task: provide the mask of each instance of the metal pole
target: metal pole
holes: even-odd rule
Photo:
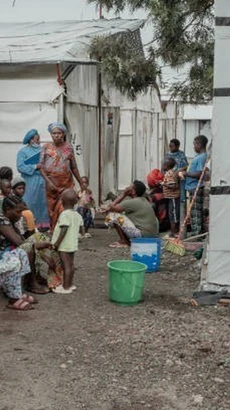
[[[101,70],[100,61],[97,67],[98,67],[98,202],[99,206],[101,205],[102,197],[102,189],[101,185],[102,183],[101,179],[102,169],[102,106],[101,102],[102,90],[102,81]]]

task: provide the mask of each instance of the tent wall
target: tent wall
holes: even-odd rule
[[[109,192],[117,192],[118,186],[118,176],[117,178],[119,158],[118,153],[119,133],[120,125],[120,111],[119,107],[103,107],[102,112],[102,173],[101,177],[102,183],[102,197],[104,200]]]
[[[22,146],[22,141],[25,134],[30,128],[37,128],[40,134],[42,142],[51,139],[47,130],[47,125],[57,119],[58,98],[63,91],[62,87],[59,86],[56,80],[56,66],[43,66],[39,67],[33,66],[29,67],[15,66],[0,66],[0,87],[1,91],[0,98],[0,123],[1,127],[0,150],[1,155],[0,160],[0,165],[7,165],[13,168],[16,174],[16,156],[18,151]]]
[[[98,165],[99,161],[98,86],[98,70],[97,65],[73,65],[61,64],[60,69],[61,74],[66,73],[65,88],[59,85],[57,79],[58,74],[56,65],[23,66],[17,65],[0,66],[0,119],[1,129],[0,146],[1,158],[0,165],[8,164],[16,172],[16,152],[21,148],[23,137],[28,129],[37,128],[41,135],[42,142],[51,140],[46,126],[51,122],[64,117],[61,109],[65,110],[65,118],[70,130],[70,141],[73,143],[77,161],[81,174],[87,174],[96,194],[98,193],[99,177]],[[162,161],[170,139],[177,137],[181,142],[181,146],[189,157],[193,155],[193,138],[203,127],[206,134],[210,129],[210,122],[205,113],[199,110],[185,109],[178,103],[168,102],[163,110],[160,104],[156,91],[152,88],[145,94],[132,101],[103,81],[102,91],[101,140],[102,144],[101,157],[101,164],[102,198],[106,197],[109,191],[115,192],[124,188],[135,178],[145,180],[148,173],[152,168],[161,168]]]
[[[78,166],[81,175],[87,175],[90,179],[90,184],[94,192],[97,201],[98,187],[98,124],[97,111],[96,107],[89,106],[73,103],[66,103],[65,108],[65,120],[68,126],[70,133],[69,137],[70,141],[73,145]]]
[[[97,106],[98,104],[98,87],[97,80],[98,74],[97,69],[97,65],[77,65],[68,76],[66,79],[67,94],[66,98],[67,102],[79,103],[84,105]]]

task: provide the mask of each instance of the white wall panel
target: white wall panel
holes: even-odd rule
[[[230,226],[230,195],[211,195],[210,198],[210,249],[216,251],[230,251],[230,229],[226,231],[225,227],[228,225]],[[223,236],[223,231],[225,233]]]
[[[132,136],[120,136],[119,141],[119,146],[118,173],[118,189],[121,190],[130,185],[132,181],[132,166],[133,162],[132,149],[133,140],[132,142]]]
[[[214,136],[212,146],[212,186],[230,185],[230,162],[229,158],[230,146],[229,118],[230,97],[219,97],[214,99],[214,109],[215,114],[212,123],[212,131]]]
[[[230,11],[229,4],[229,0],[222,0],[215,3],[215,12],[216,16],[222,17],[226,17],[229,16],[230,18]]]
[[[3,166],[8,166],[12,168],[13,170],[14,175],[17,175],[18,173],[16,167],[16,160],[17,152],[22,148],[22,144],[20,143],[0,143],[0,167]]]
[[[96,202],[98,198],[98,133],[97,112],[96,108],[92,107],[83,106],[76,104],[67,103],[65,115],[66,117],[66,121],[71,132],[71,138],[70,140],[74,147],[77,162],[79,169],[81,175],[88,175],[90,182],[90,186],[93,190]]]
[[[209,283],[216,284],[224,286],[230,286],[230,254],[229,250],[227,251],[210,251],[208,257],[208,263],[207,282]]]
[[[193,158],[195,154],[193,145],[193,141],[195,137],[199,134],[199,121],[192,120],[189,120],[185,121],[185,153],[188,158]]]
[[[55,77],[50,79],[51,78],[36,79],[38,78],[31,79],[27,79],[23,78],[19,79],[18,78],[7,80],[0,80],[0,91],[1,89],[0,97],[0,101],[3,102],[53,102],[59,95],[63,93],[63,89],[58,83]]]
[[[57,113],[55,104],[51,105],[43,103],[0,103],[0,123],[1,131],[0,142],[22,142],[23,139],[26,132],[32,128],[36,128],[39,132],[43,141],[50,139],[50,135],[47,129],[48,124],[52,122],[57,120]]]
[[[71,73],[66,79],[67,93],[67,101],[72,102],[84,104],[93,106],[97,106],[98,102],[97,91],[97,69],[96,65],[77,65]]]
[[[230,66],[230,49],[229,45],[230,31],[230,26],[224,27],[220,26],[216,28],[216,40],[215,53],[215,57],[218,62],[216,65],[215,70],[216,70],[214,82],[214,87],[217,88],[226,87],[230,87],[230,79],[228,67]]]
[[[135,142],[135,168],[134,177],[142,181],[146,181],[146,175],[150,172],[151,168],[151,151],[152,129],[152,114],[147,112],[137,111],[136,114],[135,128],[136,126],[135,135],[136,133]]]

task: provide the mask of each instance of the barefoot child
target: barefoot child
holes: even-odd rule
[[[59,216],[57,223],[54,229],[52,240],[53,248],[58,250],[64,269],[64,273],[63,284],[56,287],[56,288],[52,290],[56,293],[65,294],[69,294],[77,288],[73,285],[74,267],[74,255],[76,250],[78,250],[78,236],[76,232],[83,228],[83,221],[81,216],[74,209],[74,207],[77,202],[77,197],[76,192],[72,189],[68,189],[63,192],[61,199],[64,209]]]
[[[93,226],[93,214],[92,212],[94,208],[95,204],[95,203],[91,189],[89,189],[89,181],[88,177],[84,176],[82,178],[82,187],[77,193],[78,202],[77,207],[77,212],[82,216],[84,224],[85,232],[84,238],[90,238],[91,234],[88,232],[89,228]]]
[[[163,191],[165,199],[167,199],[168,213],[170,223],[171,231],[170,237],[175,237],[176,232],[178,227],[180,214],[180,194],[179,181],[178,172],[174,170],[176,162],[173,158],[169,157],[164,161],[163,168],[165,172],[163,184]]]

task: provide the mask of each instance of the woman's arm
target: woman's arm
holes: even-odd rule
[[[199,179],[202,173],[202,171],[198,171],[200,172],[191,172],[193,173],[189,172],[183,172],[183,176],[185,177],[189,177],[197,179]]]
[[[47,175],[45,171],[42,167],[43,166],[39,167],[39,171],[41,175],[44,179],[46,183],[50,190],[54,192],[58,191],[58,189],[55,185]]]
[[[17,168],[18,172],[22,173],[29,176],[32,176],[35,172],[38,166],[30,164],[25,164],[25,160],[27,159],[26,155],[23,151],[19,151],[17,155]]]
[[[20,246],[23,242],[23,240],[15,231],[11,225],[1,225],[0,228],[0,232],[2,235],[16,246]]]

